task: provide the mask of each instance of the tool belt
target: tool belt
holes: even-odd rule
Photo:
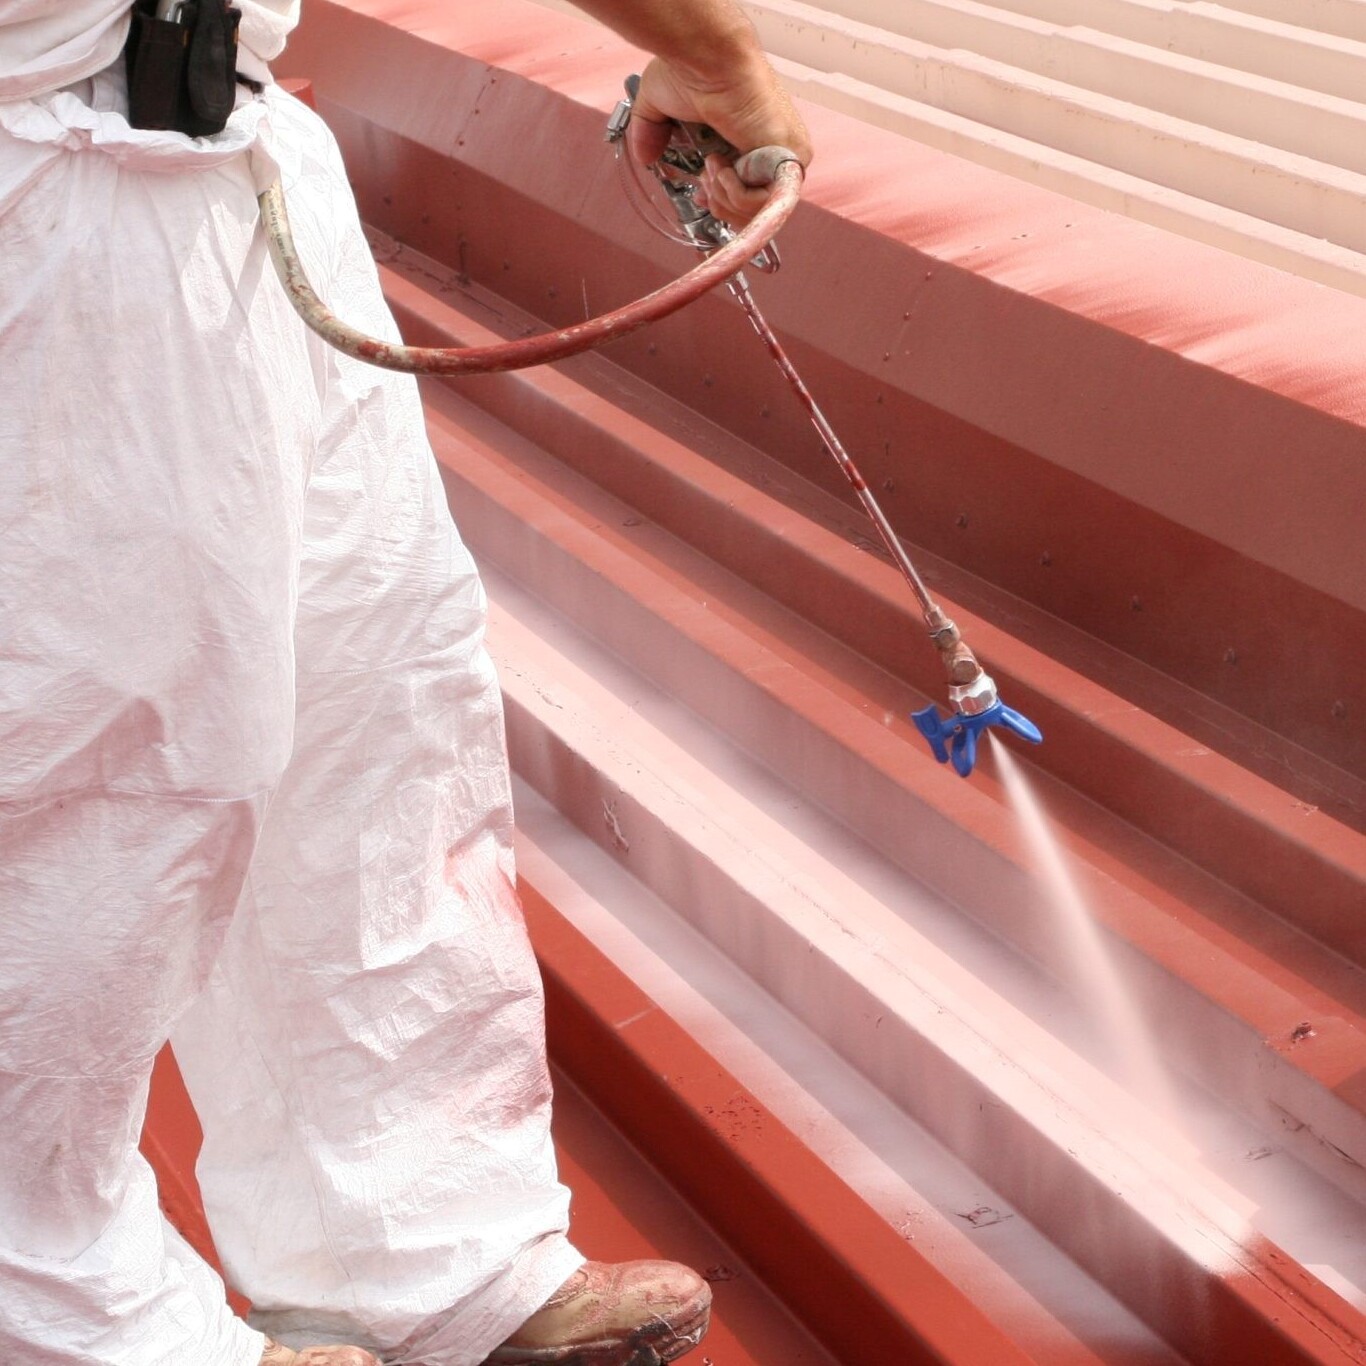
[[[171,129],[194,136],[209,136],[223,130],[236,102],[237,31],[241,15],[224,0],[189,0],[171,5],[153,0],[136,0],[126,50],[130,125],[145,129]]]

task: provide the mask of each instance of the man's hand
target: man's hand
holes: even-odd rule
[[[795,152],[804,166],[811,160],[812,150],[807,130],[762,51],[753,26],[731,0],[576,0],[577,4],[635,44],[659,55],[645,68],[626,138],[631,156],[645,165],[657,159],[669,143],[669,120],[707,123],[742,154],[765,145],[782,145]],[[766,202],[766,188],[747,189],[719,156],[709,159],[699,196],[716,216],[738,226],[748,222]]]
[[[805,166],[813,155],[806,128],[771,67],[757,48],[749,61],[727,73],[724,81],[700,83],[665,59],[658,57],[645,68],[627,132],[628,151],[638,162],[648,165],[660,156],[669,142],[669,120],[707,123],[741,153],[766,145],[781,145],[795,152]],[[697,201],[719,218],[740,227],[760,212],[768,196],[767,187],[751,188],[744,186],[732,167],[718,155],[708,157]]]

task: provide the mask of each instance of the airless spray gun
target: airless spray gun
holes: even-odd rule
[[[757,306],[743,271],[736,271],[725,283],[808,413],[824,445],[850,483],[920,605],[930,636],[946,668],[952,713],[943,718],[933,704],[911,715],[939,762],[951,762],[959,774],[966,777],[974,768],[980,736],[988,726],[999,726],[1033,743],[1041,742],[1041,731],[1022,715],[1000,701],[993,679],[984,671],[954,623],[932,597],[881,508]],[[706,157],[716,152],[733,159],[734,149],[704,124],[676,124],[668,149],[649,169],[673,210],[684,239],[707,257],[729,244],[736,234],[697,203],[696,192]],[[605,136],[623,158],[622,143],[640,78],[633,76],[627,80],[627,94],[610,117]],[[748,261],[756,270],[769,274],[781,264],[776,247],[771,241]],[[636,187],[629,177],[624,178],[630,194]]]
[[[501,371],[563,359],[623,336],[678,309],[724,281],[807,410],[823,442],[848,479],[918,601],[947,672],[953,713],[941,718],[933,704],[911,716],[940,762],[950,762],[963,777],[973,770],[980,736],[987,727],[997,725],[1035,743],[1042,739],[1037,727],[1000,701],[993,681],[982,669],[956,627],[932,598],[876,501],[755,304],[742,270],[745,263],[762,272],[776,271],[780,259],[771,239],[795,208],[803,175],[796,155],[780,147],[757,148],[734,163],[745,184],[770,186],[768,200],[753,221],[737,234],[696,202],[697,179],[712,151],[732,159],[735,150],[705,126],[677,124],[667,150],[651,169],[672,206],[685,243],[693,245],[703,257],[690,271],[643,298],[601,316],[541,334],[484,346],[435,348],[409,346],[364,334],[337,317],[312,289],[296,249],[280,184],[276,182],[258,196],[269,249],[285,292],[307,326],[343,353],[380,367],[409,373],[447,376]],[[628,96],[611,115],[606,136],[620,151],[639,78],[627,81]]]

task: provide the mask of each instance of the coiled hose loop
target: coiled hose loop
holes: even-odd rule
[[[796,154],[782,147],[764,147],[737,160],[735,168],[744,183],[755,186],[773,186],[764,208],[734,239],[705,258],[688,273],[633,303],[570,327],[487,346],[460,348],[411,347],[371,337],[343,323],[318,297],[306,277],[292,237],[284,197],[278,180],[258,197],[272,259],[289,298],[306,325],[334,347],[355,358],[387,369],[425,375],[451,375],[500,372],[560,360],[626,335],[681,308],[738,272],[781,228],[798,202],[803,172]]]

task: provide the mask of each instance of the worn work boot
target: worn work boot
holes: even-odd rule
[[[674,1361],[699,1344],[709,1325],[711,1287],[698,1275],[684,1266],[662,1261],[639,1261],[617,1264],[587,1262],[518,1331],[488,1357],[484,1366],[659,1366]]]
[[[380,1366],[379,1361],[373,1355],[357,1347],[335,1345],[310,1347],[296,1351],[277,1344],[267,1339],[260,1366]]]

